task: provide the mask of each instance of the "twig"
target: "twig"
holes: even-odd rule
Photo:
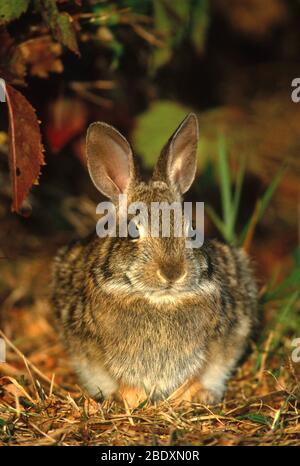
[[[266,341],[264,350],[262,354],[261,366],[257,377],[258,377],[259,382],[261,382],[265,368],[266,363],[268,356],[270,347],[273,339],[274,333],[271,331]]]
[[[16,346],[8,339],[4,333],[0,329],[0,334],[10,348],[24,361],[26,360],[28,365],[43,381],[47,383],[51,386],[52,381],[39,370],[34,364],[30,362]],[[62,392],[67,393],[67,391],[57,385],[57,384],[53,383],[53,385],[56,389],[58,392]]]
[[[138,35],[152,45],[159,47],[164,47],[165,45],[165,43],[161,40],[157,38],[154,34],[144,28],[140,25],[136,24],[131,24],[132,28],[136,33]]]

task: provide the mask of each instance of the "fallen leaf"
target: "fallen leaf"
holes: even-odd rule
[[[37,180],[40,173],[40,169],[44,162],[43,149],[39,125],[35,111],[25,97],[18,91],[8,84],[6,86],[6,95],[9,113],[9,161],[13,192],[13,199],[12,210],[18,212],[23,202],[32,186]]]
[[[5,390],[9,393],[19,397],[21,396],[25,396],[29,401],[33,403],[34,401],[22,385],[20,385],[18,381],[12,377],[8,376],[5,376],[1,379],[5,379],[10,381],[11,383],[4,386]]]
[[[59,57],[62,55],[62,48],[61,44],[54,42],[49,35],[28,40],[18,45],[11,61],[17,76],[20,71],[24,76],[26,69],[26,65],[28,66],[30,74],[42,78],[47,78],[50,72],[54,72],[59,73],[63,71],[63,65]]]
[[[93,398],[89,398],[84,400],[84,404],[85,414],[86,412],[87,416],[91,416],[96,415],[99,411],[100,407],[99,403],[92,399]]]

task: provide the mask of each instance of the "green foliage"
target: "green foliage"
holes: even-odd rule
[[[172,29],[172,25],[168,15],[165,11],[163,4],[160,0],[153,0],[154,12],[155,28],[163,34],[165,43],[163,47],[156,49],[153,54],[152,61],[153,70],[155,70],[169,61],[171,57],[172,53],[172,41],[177,38],[173,39]]]
[[[128,8],[136,13],[147,14],[151,11],[153,0],[119,0],[118,4],[119,4],[121,8]]]
[[[62,13],[57,16],[56,23],[54,26],[53,32],[57,40],[74,52],[78,53],[78,47],[76,37],[72,25],[71,21],[71,17],[66,13]]]
[[[300,253],[300,248],[294,253],[295,262],[290,271],[285,278],[276,285],[272,284],[268,285],[267,289],[261,297],[261,304],[265,305],[272,306],[273,310],[273,316],[264,327],[263,331],[258,342],[258,347],[260,354],[264,349],[266,339],[271,335],[271,340],[267,350],[266,360],[269,360],[277,352],[277,356],[285,358],[285,354],[282,355],[281,345],[284,337],[293,338],[298,335],[300,324],[299,302],[300,296],[300,265],[297,261]],[[262,359],[261,356],[257,361],[257,370],[260,367]]]
[[[245,159],[242,159],[238,172],[236,181],[234,194],[232,196],[232,182],[230,172],[229,162],[224,138],[223,137],[219,139],[218,160],[218,166],[220,187],[222,206],[222,219],[211,206],[207,206],[207,212],[213,222],[223,236],[225,240],[233,244],[238,242],[235,230],[236,222],[240,203],[240,199],[244,177],[245,171]]]
[[[146,168],[152,168],[156,162],[158,156],[168,137],[174,132],[176,128],[189,112],[189,109],[177,103],[170,101],[158,101],[151,105],[149,109],[138,117],[136,121],[136,127],[133,133],[133,144],[137,151],[143,158],[143,162]]]
[[[160,32],[165,43],[163,47],[158,48],[154,51],[152,65],[154,71],[168,62],[172,56],[175,49],[186,39],[192,44],[198,53],[203,52],[205,41],[206,33],[209,23],[209,4],[208,0],[194,0],[187,2],[179,0],[153,0],[154,20],[155,30]]]
[[[232,195],[232,182],[230,172],[229,160],[226,148],[225,140],[222,136],[219,141],[218,154],[218,166],[222,208],[222,216],[221,218],[211,206],[207,206],[206,210],[211,219],[226,241],[234,245],[241,246],[244,244],[248,236],[252,234],[256,225],[262,218],[273,196],[286,169],[285,164],[281,167],[266,190],[263,196],[259,200],[253,213],[239,236],[236,231],[236,222],[240,205],[240,201],[245,171],[245,159],[242,158],[235,183],[234,193]]]
[[[259,413],[249,413],[249,414],[238,416],[236,417],[241,420],[247,419],[245,420],[249,420],[255,423],[266,425],[270,427],[271,426],[269,418]]]
[[[290,323],[291,315],[291,314],[295,309],[295,307],[300,296],[300,290],[296,290],[294,291],[289,293],[289,294],[283,302],[278,315],[276,318],[276,322],[280,323],[283,328],[286,323]]]
[[[227,157],[225,143],[223,137],[220,141],[220,145],[219,149],[218,158],[220,177],[220,182],[222,206],[224,222],[224,232],[226,239],[230,240],[234,240],[234,233],[233,216],[234,212],[233,203],[231,192],[231,183],[230,170]]]
[[[265,292],[262,298],[264,302],[267,302],[275,300],[281,300],[285,298],[292,293],[293,293],[298,289],[300,294],[300,265],[296,263],[291,271],[287,276],[278,286],[270,288]]]
[[[30,0],[1,0],[0,5],[0,24],[3,24],[11,21],[20,17],[22,13],[26,12],[30,2]]]
[[[257,204],[256,223],[261,220],[274,194],[286,169],[286,165],[285,164],[280,168],[262,197]],[[250,218],[244,229],[241,234],[239,244],[243,244],[248,233],[249,229],[253,223],[253,218]]]
[[[72,24],[72,20],[71,16],[67,13],[60,13],[56,4],[56,0],[42,0],[36,3],[37,7],[39,8],[44,19],[49,26],[55,39],[67,47],[75,53],[79,53],[75,32]]]
[[[91,18],[93,24],[99,25],[103,25],[111,27],[118,25],[120,23],[121,15],[116,9],[113,3],[109,4],[105,3],[101,4],[96,4],[92,7],[92,11],[96,15]]]
[[[144,41],[148,41],[150,45],[148,52],[148,62],[150,74],[155,74],[158,69],[170,61],[183,42],[188,43],[200,54],[204,50],[206,34],[209,24],[209,0],[191,0],[186,2],[179,0],[103,0],[105,1],[86,3],[84,14],[80,20],[98,29],[102,27],[107,28],[112,40],[104,41],[113,53],[112,68],[117,68],[124,49],[123,39],[118,38],[117,29],[121,26],[126,26],[132,29]],[[60,12],[60,4],[55,0],[1,0],[0,5],[0,24],[9,22],[17,18],[26,11],[30,3],[35,12],[40,12],[44,20],[51,30],[53,37],[74,52],[79,53],[72,17],[66,12]],[[62,3],[67,10],[72,5],[71,1]],[[98,30],[94,37],[99,39]]]
[[[194,5],[191,17],[191,31],[190,33],[191,41],[195,48],[198,53],[203,53],[205,45],[206,34],[209,24],[209,0],[196,0],[191,4],[195,4]]]
[[[296,290],[291,292],[281,301],[276,303],[274,307],[275,311],[272,318],[265,326],[258,343],[259,349],[261,352],[264,346],[264,342],[272,331],[272,340],[268,350],[267,359],[271,358],[276,352],[280,357],[280,348],[284,337],[294,338],[298,333],[300,326],[299,304],[300,290]]]
[[[135,32],[146,42],[150,36],[149,43],[149,72],[153,75],[161,67],[170,61],[183,41],[188,41],[198,54],[203,52],[205,43],[206,33],[209,23],[209,0],[193,0],[185,2],[180,0],[108,0],[90,5],[90,10],[94,15],[86,20],[92,25],[108,28],[112,38],[112,43],[108,44],[114,53],[113,68],[117,68],[123,48],[116,34],[118,27],[126,25],[136,31],[137,25],[140,32]],[[45,0],[50,2],[53,0]]]

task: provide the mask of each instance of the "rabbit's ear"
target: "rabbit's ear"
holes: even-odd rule
[[[114,199],[120,194],[124,193],[127,189],[134,176],[134,165],[131,147],[127,141],[116,129],[109,125],[101,122],[94,122],[88,128],[86,145],[87,163],[90,176],[97,189],[109,198]]]
[[[196,157],[198,140],[198,123],[196,115],[194,113],[190,113],[183,121],[171,137],[163,149],[157,163],[154,173],[154,179],[158,179],[163,180],[179,189],[181,194],[185,193],[190,187],[194,179],[196,173],[197,161]]]

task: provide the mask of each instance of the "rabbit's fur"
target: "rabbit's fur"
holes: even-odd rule
[[[130,405],[137,405],[147,394],[153,401],[174,395],[177,400],[195,398],[203,402],[214,403],[222,398],[227,380],[246,347],[256,318],[257,302],[257,290],[249,260],[243,251],[213,240],[205,242],[201,248],[186,248],[184,237],[157,238],[149,237],[136,239],[112,237],[100,238],[95,234],[85,240],[76,242],[60,250],[55,260],[52,289],[52,300],[62,337],[80,381],[93,397],[100,398],[120,393]],[[188,190],[195,176],[198,129],[196,116],[190,113],[163,148],[151,180],[147,183],[140,180],[129,143],[114,128],[103,123],[95,123],[90,126],[87,138],[87,158],[91,178],[98,189],[115,202],[119,193],[128,194],[128,202],[143,201],[148,205],[153,201],[181,201],[183,193]]]

